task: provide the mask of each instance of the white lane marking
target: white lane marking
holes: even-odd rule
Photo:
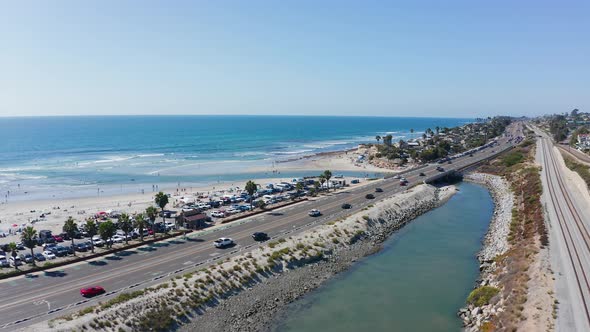
[[[39,305],[46,304],[48,308],[48,311],[51,310],[51,306],[49,301],[45,300],[39,300],[32,303],[35,305]]]

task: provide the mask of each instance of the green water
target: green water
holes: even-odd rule
[[[369,257],[358,263],[353,268],[289,307],[286,321],[277,323],[277,331],[340,331],[459,331],[462,325],[455,312],[462,306],[478,275],[478,266],[475,255],[479,249],[493,212],[493,203],[487,189],[470,183],[461,183],[459,192],[446,204],[418,218],[388,240],[380,253]]]

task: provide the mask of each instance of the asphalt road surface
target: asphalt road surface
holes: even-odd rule
[[[225,228],[191,234],[188,239],[178,238],[152,244],[93,260],[5,280],[0,282],[0,329],[12,330],[60,316],[65,314],[113,297],[120,293],[148,287],[171,278],[176,275],[202,268],[219,260],[257,248],[260,244],[253,241],[251,234],[257,231],[266,232],[273,238],[287,237],[333,219],[354,213],[372,203],[408,188],[400,186],[399,180],[390,178],[373,181],[367,185],[343,189],[324,197],[311,199],[307,201],[235,222]],[[478,152],[471,157],[467,156],[453,160],[452,164],[440,165],[448,172],[466,167],[499,153],[512,146],[507,137],[502,137],[497,145]],[[440,175],[436,163],[404,174],[411,187]],[[99,285],[106,289],[106,294],[89,299],[82,298],[79,293],[80,288]],[[236,243],[235,247],[224,249],[214,249],[212,241],[220,237],[232,237]],[[323,214],[319,217],[309,217],[308,210],[318,208]],[[509,130],[514,136],[520,130],[520,126],[513,125]],[[352,204],[352,209],[345,210],[340,207],[345,203]],[[375,199],[371,200],[364,197],[368,193],[375,194]],[[377,187],[383,188],[382,194],[374,192]],[[418,176],[421,171],[426,176]]]

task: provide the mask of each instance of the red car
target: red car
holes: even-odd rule
[[[55,241],[58,242],[62,242],[64,241],[62,237],[58,235],[54,235],[52,236]]]
[[[85,297],[90,297],[95,296],[100,294],[105,293],[105,289],[99,286],[92,286],[94,287],[83,288],[80,290],[80,294]]]

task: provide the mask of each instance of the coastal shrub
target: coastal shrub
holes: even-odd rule
[[[576,162],[572,159],[565,156],[564,161],[566,165],[570,170],[574,171],[579,174],[581,178],[585,181],[588,186],[590,186],[590,171],[588,167],[582,164]]]
[[[467,304],[472,304],[479,307],[488,304],[492,297],[493,297],[499,293],[499,289],[495,287],[489,286],[483,286],[475,289],[470,293],[467,299]]]
[[[287,241],[283,238],[282,238],[278,240],[279,243],[283,243]]]
[[[524,155],[521,153],[517,151],[506,154],[502,159],[502,163],[507,167],[510,167],[524,161]]]
[[[145,293],[143,290],[138,290],[140,291],[136,291],[129,293],[123,293],[101,305],[101,309],[106,309],[118,304],[125,302],[142,295]]]
[[[174,321],[173,317],[174,311],[167,307],[160,307],[160,308],[151,310],[149,311],[139,319],[138,330],[143,331],[169,331],[173,327]]]
[[[274,248],[277,244],[278,246],[278,242],[272,241],[274,242],[269,242],[268,245],[270,248]]]

